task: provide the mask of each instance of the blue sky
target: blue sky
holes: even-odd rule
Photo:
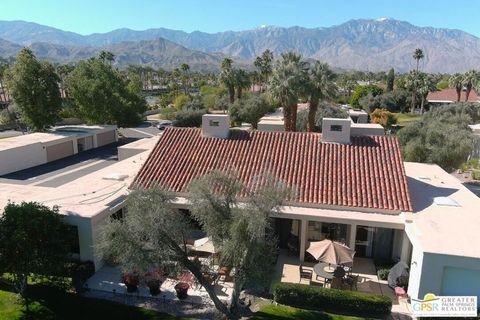
[[[240,1],[222,0],[11,0],[2,2],[0,13],[0,20],[23,20],[35,22],[82,34],[110,31],[117,28],[126,27],[138,30],[157,27],[163,27],[188,31],[198,30],[208,32],[251,29],[261,25],[324,27],[342,23],[350,19],[389,17],[410,22],[415,25],[440,27],[461,29],[480,37],[480,24],[478,17],[480,10],[480,1],[474,0],[395,0],[244,0]]]

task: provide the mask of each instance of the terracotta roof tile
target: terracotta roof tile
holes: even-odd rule
[[[412,211],[410,198],[398,140],[394,137],[381,136],[363,137],[353,137],[351,145],[320,143],[321,135],[316,133],[244,131],[232,130],[229,139],[208,138],[202,137],[201,130],[196,128],[167,128],[135,179],[132,187],[146,188],[158,185],[162,186],[174,192],[184,193],[192,180],[208,173],[213,170],[235,169],[244,183],[251,184],[253,179],[262,173],[269,172],[296,189],[299,194],[295,202],[302,204],[356,207],[401,211]]]
[[[429,101],[444,101],[457,102],[458,97],[457,94],[456,89],[452,88],[449,88],[439,91],[430,92],[427,97],[428,102]],[[469,102],[479,102],[480,100],[476,92],[472,89],[469,95],[468,103]],[[466,97],[466,91],[462,90],[461,95],[460,102],[464,102]]]

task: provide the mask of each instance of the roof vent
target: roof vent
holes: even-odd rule
[[[220,138],[224,139],[228,138],[230,130],[230,119],[229,115],[224,114],[220,115],[214,114],[206,114],[202,116],[202,135],[205,137],[209,137]]]
[[[460,206],[457,201],[454,200],[448,197],[435,197],[433,200],[433,201],[436,205],[443,206],[456,207],[460,207]]]
[[[113,173],[108,175],[107,175],[102,178],[102,179],[106,180],[123,181],[127,178],[128,178],[128,176],[127,174]]]
[[[322,142],[333,143],[350,144],[350,139],[351,119],[327,118],[323,118],[322,123]]]

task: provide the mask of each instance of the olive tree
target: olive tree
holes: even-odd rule
[[[233,297],[229,308],[222,303],[209,280],[202,274],[200,266],[190,259],[185,242],[191,227],[189,219],[174,207],[175,195],[159,188],[145,189],[133,191],[126,201],[129,210],[123,220],[113,220],[108,222],[102,228],[98,247],[103,257],[112,257],[129,270],[145,271],[151,268],[166,266],[171,269],[187,269],[205,289],[217,309],[230,319],[239,319],[239,291],[256,280],[265,279],[265,273],[270,272],[266,265],[272,266],[274,260],[275,248],[269,215],[275,213],[287,195],[287,189],[281,184],[268,177],[258,177],[254,186],[247,186],[241,183],[237,175],[233,173],[223,173],[215,171],[192,182],[189,188],[192,214],[222,254],[221,260],[223,265],[235,268]]]

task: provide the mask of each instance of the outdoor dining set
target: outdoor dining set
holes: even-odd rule
[[[327,239],[321,241],[311,242],[306,251],[318,262],[313,267],[307,267],[303,265],[299,265],[300,281],[305,280],[310,284],[339,289],[344,289],[357,290],[357,285],[359,276],[352,274],[353,259],[355,251],[343,244]]]

